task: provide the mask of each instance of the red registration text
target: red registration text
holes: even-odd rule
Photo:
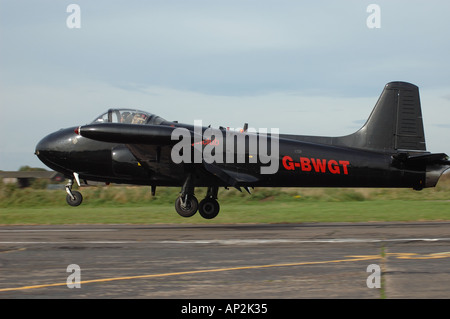
[[[289,156],[284,156],[282,159],[282,164],[285,169],[291,171],[300,170],[304,172],[328,173],[337,174],[341,174],[348,175],[348,167],[351,163],[348,161],[329,159],[318,159],[314,158],[300,157],[298,162],[296,162]]]

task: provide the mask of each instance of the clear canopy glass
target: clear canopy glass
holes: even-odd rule
[[[108,111],[102,114],[95,119],[92,123],[114,123],[137,124],[147,124],[158,125],[165,121],[165,119],[150,113],[144,111],[133,109],[109,109]]]

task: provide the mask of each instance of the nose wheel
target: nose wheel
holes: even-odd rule
[[[79,206],[82,202],[83,198],[81,193],[77,191],[72,191],[73,181],[73,179],[69,179],[69,181],[65,188],[67,194],[66,198],[66,202],[71,206]]]
[[[69,193],[66,197],[66,202],[71,206],[79,206],[82,202],[83,198],[81,193],[77,191],[72,191],[72,195],[69,195]]]

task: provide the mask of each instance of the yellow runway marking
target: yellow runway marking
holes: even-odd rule
[[[80,284],[98,283],[116,281],[139,279],[157,278],[173,276],[188,275],[230,271],[259,269],[281,267],[289,267],[309,265],[314,265],[335,263],[350,262],[372,260],[384,258],[380,255],[355,255],[351,256],[346,256],[348,259],[344,259],[321,261],[316,261],[292,263],[246,266],[223,268],[209,269],[189,271],[166,273],[131,276],[116,277],[81,281]],[[388,253],[385,255],[394,257],[398,259],[433,259],[450,258],[450,252],[442,252],[440,253],[434,253],[421,255],[416,253]],[[0,289],[0,292],[3,292],[34,289],[62,286],[67,286],[66,282],[62,283],[55,283],[9,288],[4,288]]]
[[[308,265],[313,265],[334,263],[349,262],[381,259],[381,255],[364,255],[362,256],[347,256],[348,259],[322,261],[304,262],[293,263],[277,264],[261,265],[247,266],[224,268],[199,270],[191,271],[177,272],[157,274],[117,277],[99,279],[80,281],[80,284],[98,283],[115,281],[139,279],[157,278],[173,276],[186,275],[231,271],[242,270],[257,269],[281,267],[288,267]],[[6,288],[0,289],[1,292],[24,290],[43,288],[62,286],[67,286],[66,282],[62,283],[44,284],[39,285],[27,286],[12,288]]]
[[[399,259],[434,259],[449,258],[450,256],[450,252],[443,252],[439,253],[434,253],[421,255],[416,253],[389,253],[386,255],[390,256],[394,256],[398,258]]]
[[[23,251],[27,249],[25,248],[21,248],[17,249],[3,251],[0,251],[0,253],[10,253],[19,251]]]

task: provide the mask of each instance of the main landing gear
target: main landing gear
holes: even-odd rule
[[[175,208],[178,214],[183,217],[192,217],[198,211],[202,217],[206,219],[210,219],[214,218],[219,214],[220,206],[217,200],[218,188],[217,186],[209,186],[206,197],[198,203],[197,199],[194,195],[194,188],[192,184],[192,180],[191,176],[189,176],[183,186],[180,196],[176,200],[175,204]]]
[[[208,187],[207,195],[206,196],[199,204],[199,212],[202,217],[206,219],[211,219],[215,218],[218,214],[220,209],[220,206],[217,200],[218,187],[216,186],[212,186],[214,187]]]

